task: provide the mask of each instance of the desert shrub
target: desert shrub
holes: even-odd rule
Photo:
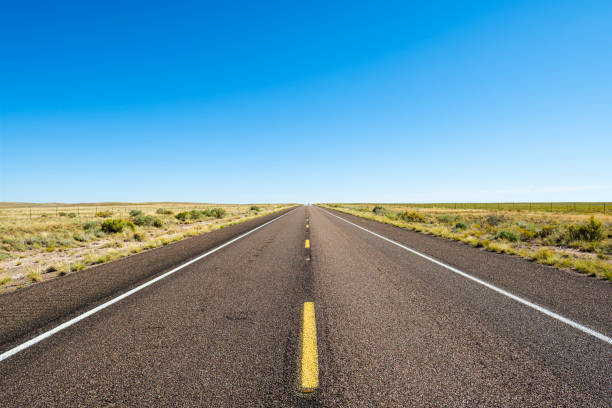
[[[153,226],[157,228],[159,228],[163,226],[163,224],[161,220],[157,218],[155,218],[153,222]]]
[[[156,211],[157,214],[166,215],[171,215],[174,213],[171,210],[162,208],[158,208]]]
[[[209,211],[212,217],[217,218],[219,219],[224,217],[226,213],[226,212],[224,209],[220,208],[213,208],[209,210]]]
[[[120,219],[108,219],[103,222],[101,226],[101,230],[106,233],[119,233],[123,231],[125,227],[127,227],[133,230],[135,229],[133,222]]]
[[[374,214],[379,215],[383,215],[386,213],[386,209],[384,207],[380,206],[375,206],[372,211]]]
[[[137,217],[143,215],[143,211],[136,209],[134,209],[130,211],[129,214],[131,217]],[[138,225],[137,223],[136,225]]]
[[[494,226],[493,227],[498,225],[505,221],[505,218],[501,215],[494,214],[490,214],[486,217],[486,221],[490,226]]]
[[[208,215],[206,211],[202,211],[194,209],[194,210],[189,211],[189,218],[195,220],[199,219]]]
[[[95,213],[95,215],[96,217],[107,218],[112,216],[114,214],[110,211],[99,211]]]
[[[253,211],[260,211],[260,207],[259,207],[255,205],[254,205],[250,207],[250,210]]]
[[[189,218],[189,213],[187,212],[179,212],[179,213],[175,215],[175,218],[180,221],[184,222],[185,221]]]
[[[385,216],[391,220],[395,221],[396,220],[398,219],[398,214],[392,211],[386,211]]]
[[[404,221],[409,222],[423,222],[426,220],[425,219],[422,215],[415,211],[405,211],[398,214],[398,218]]]
[[[60,217],[65,216],[67,216],[67,213],[65,212],[59,212],[58,214]]]
[[[133,236],[134,240],[141,242],[145,240],[146,236],[144,234],[140,233],[135,233]]]
[[[557,229],[557,225],[544,225],[538,230],[537,231],[537,236],[541,238],[546,238],[550,236],[555,233]]]
[[[72,212],[70,213],[69,213],[66,215],[70,218],[74,218],[78,215],[76,213]]]
[[[463,222],[458,222],[455,224],[455,228],[458,229],[463,230],[467,230],[469,226],[468,225],[467,223]]]
[[[528,228],[520,228],[520,239],[523,241],[528,241],[533,239],[537,237],[538,236],[538,232]]]
[[[604,237],[603,227],[601,222],[598,221],[592,216],[587,224],[570,225],[568,229],[568,237],[570,241],[575,241],[580,240],[590,242],[602,240]]]
[[[152,226],[161,227],[162,225],[161,221],[157,218],[151,215],[139,215],[133,219],[133,223],[138,226]]]
[[[439,217],[438,216],[438,221],[442,223],[445,223],[450,224],[454,222],[457,222],[461,220],[461,216],[458,215],[446,214]]]
[[[83,224],[83,229],[86,230],[90,230],[95,229],[98,227],[98,223],[93,221],[90,221]]]
[[[521,239],[520,238],[519,234],[513,231],[509,230],[502,230],[497,232],[494,238],[497,239],[502,239],[507,240],[513,242],[517,242]]]
[[[75,241],[83,242],[87,242],[92,240],[94,236],[90,234],[82,232],[83,233],[77,234],[75,234],[73,238],[74,238]]]

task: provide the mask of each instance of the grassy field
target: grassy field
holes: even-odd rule
[[[573,270],[606,279],[612,280],[612,215],[599,212],[548,210],[514,210],[491,208],[478,209],[429,205],[425,207],[403,204],[322,204],[322,206],[338,210],[361,217],[379,221],[415,231],[460,241],[475,247],[480,247],[489,251],[518,255],[542,264]]]
[[[449,209],[469,209],[515,211],[522,212],[527,211],[529,212],[540,211],[560,213],[612,214],[612,202],[507,202],[505,203],[410,203],[378,204],[382,206],[401,206],[407,208],[426,208]],[[361,204],[357,203],[355,204],[343,204],[349,206],[356,206]]]
[[[37,282],[74,272],[90,266],[106,262],[220,228],[289,207],[289,204],[225,205],[189,203],[147,203],[141,204],[109,203],[64,205],[54,204],[0,203],[0,291],[10,291]]]

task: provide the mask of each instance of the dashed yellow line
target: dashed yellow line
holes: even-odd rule
[[[310,241],[311,240],[307,239],[305,241],[305,247],[306,249],[310,248]]]
[[[306,229],[310,228],[309,227],[309,224],[306,224]]]
[[[314,302],[305,302],[303,309],[302,351],[301,360],[301,376],[300,380],[301,386],[301,391],[305,393],[312,393],[318,388],[319,384],[318,356],[316,332],[316,327]]]

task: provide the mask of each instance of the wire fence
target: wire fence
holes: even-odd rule
[[[209,209],[215,207],[223,208],[230,213],[245,206],[233,205],[203,205],[195,204],[193,205],[169,206],[143,206],[139,205],[121,206],[45,206],[28,207],[26,206],[14,207],[6,207],[0,208],[0,218],[51,218],[55,217],[70,218],[93,218],[102,214],[107,217],[128,217],[133,210],[139,210],[146,214],[157,214],[158,209],[169,210],[174,214],[185,211]]]

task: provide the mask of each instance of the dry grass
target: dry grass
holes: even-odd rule
[[[224,227],[289,207],[285,204],[271,205],[259,204],[256,211],[252,205],[212,205],[192,203],[156,203],[136,204],[104,203],[71,205],[0,203],[0,291],[13,290],[22,286],[81,270],[89,266],[103,263]],[[124,229],[117,233],[103,232],[102,222],[112,219],[123,219]],[[206,215],[211,208],[222,208],[226,213],[220,218]],[[182,221],[176,218],[175,214],[187,211],[195,215]]]
[[[418,208],[399,204],[322,204],[324,206],[362,217],[416,231],[459,241],[475,247],[481,247],[488,251],[518,255],[542,264],[569,269],[606,279],[612,280],[612,215],[580,213],[565,213],[542,211],[512,211],[481,209]]]

